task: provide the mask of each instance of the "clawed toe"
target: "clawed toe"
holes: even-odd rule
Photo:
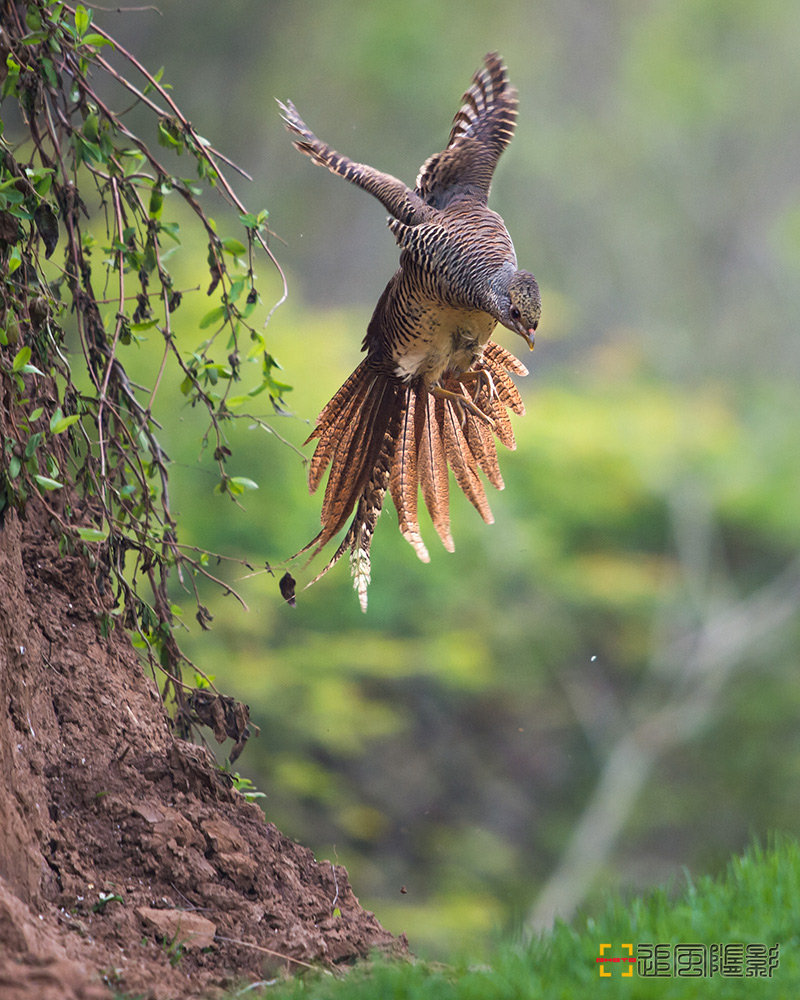
[[[476,404],[468,395],[449,390],[440,386],[436,386],[430,390],[432,395],[439,398],[448,400],[459,405],[461,414],[461,425],[464,426],[466,422],[466,413],[467,411],[475,416],[485,423],[493,430],[495,429],[495,421],[479,407]]]

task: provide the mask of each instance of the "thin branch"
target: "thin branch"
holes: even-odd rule
[[[118,306],[115,327],[104,377],[100,388],[97,419],[100,453],[100,487],[105,501],[106,477],[106,454],[103,430],[103,413],[106,403],[108,385],[114,363],[121,326],[121,320],[123,313],[125,292],[124,281],[124,256],[121,248],[117,254],[117,265],[119,277]],[[114,216],[117,226],[117,236],[120,247],[123,242],[123,221],[117,179],[112,177],[111,181],[114,210]]]
[[[252,949],[257,951],[312,970],[319,967],[305,961],[297,959],[288,955],[256,944],[239,939],[234,939],[216,934],[214,939],[222,942]]]

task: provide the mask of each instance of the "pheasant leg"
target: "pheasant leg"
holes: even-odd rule
[[[495,426],[495,421],[482,410],[467,396],[454,391],[446,389],[440,386],[435,386],[429,390],[432,395],[437,398],[449,400],[460,405],[463,410],[467,410],[485,423],[494,431]]]
[[[468,382],[474,382],[475,384],[472,396],[472,401],[476,404],[482,388],[485,386],[488,392],[490,402],[491,401],[499,398],[491,373],[485,369],[466,371],[458,376],[458,381],[464,385]]]

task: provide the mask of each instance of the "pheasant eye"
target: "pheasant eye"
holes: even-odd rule
[[[518,320],[521,315],[520,310],[516,306],[512,306],[510,310],[510,314],[513,320]]]

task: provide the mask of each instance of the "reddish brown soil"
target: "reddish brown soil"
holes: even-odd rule
[[[0,992],[2,1000],[85,1000],[110,996],[110,988],[151,998],[206,997],[230,982],[260,979],[305,968],[302,963],[348,963],[376,948],[402,953],[405,949],[356,900],[344,869],[315,859],[310,852],[287,839],[223,779],[206,750],[173,737],[153,681],[147,677],[126,636],[118,629],[103,641],[96,620],[104,605],[91,570],[81,557],[59,557],[42,511],[30,506],[25,522],[9,512],[0,528]]]

